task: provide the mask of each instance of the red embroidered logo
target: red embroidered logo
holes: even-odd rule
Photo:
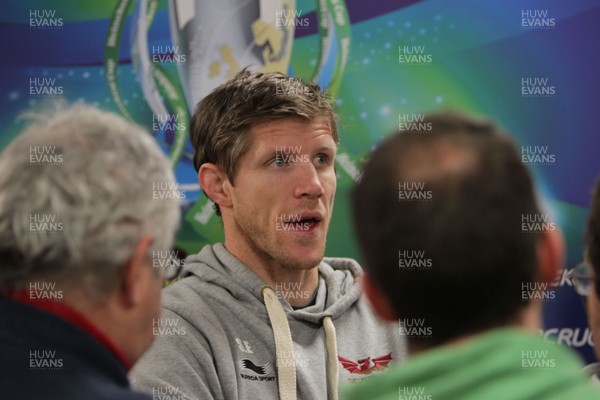
[[[356,362],[346,359],[342,357],[338,356],[338,359],[341,363],[344,369],[348,370],[352,374],[359,374],[363,375],[370,374],[375,371],[379,371],[383,370],[387,368],[389,363],[393,359],[390,352],[388,355],[383,356],[376,358],[367,357],[367,358],[359,360]]]

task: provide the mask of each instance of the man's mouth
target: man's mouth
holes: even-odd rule
[[[289,218],[288,221],[283,221],[278,223],[278,230],[284,230],[291,231],[299,233],[313,233],[320,227],[322,222],[324,218],[320,212],[304,212],[297,214],[288,214],[295,216],[293,218]]]
[[[315,212],[307,213],[301,215],[302,219],[300,220],[301,228],[305,231],[310,232],[316,230],[320,225],[323,218],[322,214]]]

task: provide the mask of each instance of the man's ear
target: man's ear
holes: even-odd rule
[[[200,168],[198,175],[198,181],[201,188],[211,200],[217,204],[222,208],[229,208],[232,206],[232,202],[229,190],[228,190],[231,185],[225,172],[218,166],[212,163],[204,163]]]
[[[561,230],[557,227],[553,230],[544,230],[539,238],[536,250],[537,254],[538,274],[540,281],[546,283],[551,283],[555,281],[559,271],[563,268],[565,259],[565,245],[563,236]]]
[[[366,272],[362,277],[362,284],[364,292],[378,316],[387,321],[397,322],[398,318],[390,302],[378,285],[373,281]]]
[[[127,264],[122,268],[122,273],[121,294],[123,301],[127,307],[134,307],[140,303],[144,293],[146,283],[144,274],[149,272],[144,270],[149,268],[147,257],[148,251],[154,240],[151,235],[144,235],[136,244],[131,258]]]

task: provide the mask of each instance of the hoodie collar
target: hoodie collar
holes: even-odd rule
[[[319,279],[316,300],[315,304],[295,311],[283,297],[279,298],[287,314],[295,318],[319,324],[324,317],[329,316],[335,319],[341,315],[360,298],[360,292],[358,278],[362,272],[361,268],[354,260],[341,258],[324,258],[318,266],[319,272]],[[190,256],[186,259],[182,277],[193,275],[198,277],[202,280],[225,288],[240,302],[256,303],[265,304],[260,292],[266,283],[249,268],[229,252],[222,243],[207,245],[198,254]],[[260,307],[260,311],[264,313],[264,308]]]

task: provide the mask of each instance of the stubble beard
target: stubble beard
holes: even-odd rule
[[[322,246],[319,253],[318,260],[312,260],[309,262],[304,262],[295,258],[287,252],[283,245],[278,246],[275,239],[277,235],[272,238],[268,229],[258,224],[251,218],[247,218],[248,213],[241,213],[237,217],[237,223],[242,235],[252,250],[256,254],[269,265],[276,264],[287,270],[308,270],[317,266],[322,260],[324,256],[325,246],[325,239],[318,245]],[[328,220],[324,226],[326,233],[330,224]],[[283,230],[281,234],[287,234]],[[324,219],[321,223],[325,223]]]

